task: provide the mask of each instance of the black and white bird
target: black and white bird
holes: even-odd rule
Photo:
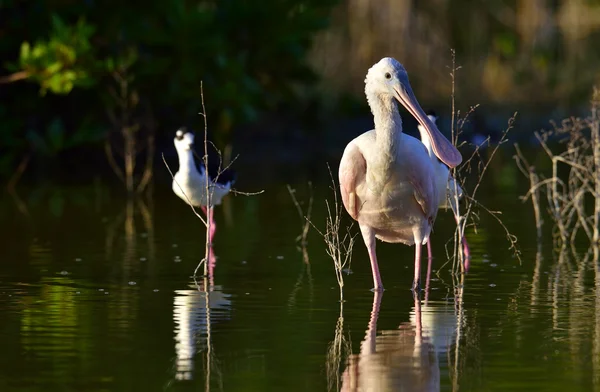
[[[209,236],[211,243],[216,229],[216,227],[213,216],[213,207],[221,204],[223,199],[231,190],[231,188],[235,181],[235,172],[230,169],[222,169],[221,165],[215,165],[209,159],[208,172],[208,190],[207,187],[207,174],[203,163],[197,167],[194,157],[193,149],[194,139],[194,133],[188,131],[184,128],[180,128],[176,133],[174,140],[174,144],[179,158],[179,168],[173,177],[172,188],[175,194],[187,203],[195,207],[200,207],[210,222],[210,231]]]

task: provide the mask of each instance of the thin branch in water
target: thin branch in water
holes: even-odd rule
[[[307,210],[305,215],[295,195],[295,191],[288,183],[287,189],[291,197],[295,207],[300,217],[303,221],[302,231],[300,235],[295,240],[300,243],[304,247],[307,243],[307,237],[309,229],[313,203],[312,183],[309,180],[308,186],[310,195]]]
[[[344,301],[343,292],[344,282],[343,275],[343,271],[351,266],[350,265],[356,234],[351,233],[352,224],[346,228],[346,232],[342,238],[340,238],[342,210],[343,206],[338,202],[338,188],[328,163],[327,165],[332,183],[332,190],[334,195],[333,209],[328,199],[325,201],[327,212],[326,227],[324,232],[318,229],[312,221],[308,221],[323,238],[327,246],[326,252],[332,258],[338,284],[340,291],[340,301]]]
[[[466,159],[460,167],[452,168],[451,173],[455,186],[453,194],[454,200],[449,200],[457,225],[454,238],[454,249],[453,253],[454,263],[453,270],[464,272],[464,268],[467,266],[462,244],[466,228],[472,226],[476,230],[478,217],[473,208],[477,206],[491,213],[489,209],[485,208],[480,202],[476,200],[476,196],[488,169],[500,146],[506,142],[508,134],[513,128],[517,113],[514,113],[508,122],[507,128],[503,132],[500,140],[485,158],[480,154],[483,145],[491,146],[489,135],[483,143],[476,145],[470,157]],[[462,118],[460,112],[456,110],[455,97],[455,85],[456,73],[461,67],[456,65],[456,56],[455,51],[451,49],[451,96],[452,118],[451,130],[453,144],[458,147],[458,139],[469,118],[479,105],[472,106]],[[520,254],[516,245],[516,237],[510,233],[497,214],[492,214],[506,231],[510,247],[517,258],[520,260]],[[474,185],[469,189],[466,185],[466,176],[476,172],[477,179]],[[458,192],[459,184],[462,190],[465,202],[464,213],[460,212],[460,193]]]
[[[530,180],[528,192],[520,199],[536,198],[538,193],[546,193],[547,207],[554,224],[552,230],[556,247],[562,249],[568,244],[574,245],[579,232],[583,232],[593,247],[600,237],[600,118],[599,114],[600,100],[600,91],[595,87],[591,103],[590,115],[584,118],[568,117],[559,124],[551,122],[553,129],[535,132],[535,136],[551,164],[551,174],[537,173],[524,157],[518,145],[515,144],[516,154],[514,158],[520,171]],[[539,231],[537,208],[534,201],[534,211],[536,215],[536,225]],[[592,210],[585,199],[591,199],[595,202]]]
[[[175,180],[174,175],[168,164],[165,159],[164,154],[163,152],[161,155],[163,162],[165,165],[170,174],[172,179],[176,184],[179,188],[184,196],[185,196],[187,204],[190,206],[193,212],[202,222],[205,226],[208,226],[207,221],[205,221],[203,217],[197,212],[191,201],[183,189],[177,181]]]
[[[208,131],[206,110],[205,106],[203,88],[203,80],[200,83],[200,89],[202,112],[201,114],[203,118],[204,126],[204,153],[203,162],[205,169],[205,180],[207,203],[206,209],[207,209],[205,253],[204,273],[205,277],[208,273],[208,266],[210,262],[209,255],[209,247],[212,246],[210,237],[212,209],[215,207],[212,204],[212,193],[210,187],[210,183],[208,165]],[[201,260],[196,269],[194,275],[200,266]]]
[[[352,348],[351,341],[346,336],[344,332],[343,302],[340,302],[340,314],[337,321],[334,336],[334,340],[329,344],[326,356],[326,375],[328,387],[328,391],[340,391],[341,386],[340,383],[341,379],[340,372],[343,360],[349,358],[352,353]]]

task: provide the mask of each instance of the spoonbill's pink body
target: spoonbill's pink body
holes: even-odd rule
[[[459,152],[439,131],[436,126],[425,114],[413,93],[404,67],[394,58],[384,58],[368,70],[365,82],[365,93],[374,118],[375,128],[359,136],[350,142],[345,149],[339,166],[339,179],[343,203],[350,216],[358,222],[370,258],[375,290],[383,290],[376,253],[376,238],[386,242],[415,245],[415,260],[413,289],[417,289],[420,281],[421,246],[428,241],[437,213],[441,190],[436,187],[434,166],[423,143],[418,139],[402,133],[402,123],[395,100],[402,104],[421,124],[429,139],[435,155],[450,167],[460,164],[462,158]]]

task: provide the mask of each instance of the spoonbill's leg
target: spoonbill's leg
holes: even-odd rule
[[[431,241],[431,237],[429,237],[427,244],[428,258],[428,262],[426,278],[425,293],[425,301],[429,300],[428,299],[428,294],[430,285],[430,281],[432,262],[432,258]]]
[[[383,291],[383,287],[378,266],[377,258],[376,253],[376,241],[375,234],[372,228],[365,225],[359,224],[364,241],[367,248],[371,264],[374,283],[374,291]]]
[[[361,344],[361,353],[368,354],[376,354],[376,348],[377,324],[383,292],[381,291],[375,291],[374,293],[372,309],[367,331],[365,338]]]
[[[428,260],[427,277],[427,283],[429,283],[430,273],[431,273],[432,259],[433,258],[431,246],[431,236],[428,240],[427,245]]]
[[[415,319],[415,340],[414,353],[418,353],[421,349],[423,341],[422,332],[422,322],[421,303],[420,298],[418,292],[413,292],[414,305]]]
[[[413,285],[412,289],[416,291],[417,290],[419,289],[420,281],[420,270],[421,254],[422,246],[420,240],[419,242],[415,241],[415,256],[414,277]]]

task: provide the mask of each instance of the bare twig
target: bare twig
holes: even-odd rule
[[[190,206],[194,214],[202,221],[205,226],[207,226],[207,222],[204,219],[196,210],[191,201],[183,189],[177,181],[175,180],[174,175],[167,162],[166,161],[163,153],[161,155],[163,162],[167,168],[173,180],[177,185],[186,199],[187,204]]]
[[[27,71],[19,71],[9,75],[1,76],[0,79],[0,84],[12,83],[17,81],[26,79],[31,76],[29,72]]]
[[[344,327],[343,302],[340,302],[340,314],[337,321],[335,330],[334,339],[329,345],[326,356],[326,372],[328,384],[328,391],[340,391],[340,383],[341,379],[340,374],[341,365],[344,358],[350,357],[352,350],[352,346],[350,340],[345,336]]]
[[[507,238],[509,242],[509,248],[520,262],[520,254],[516,242],[516,237],[510,233],[496,212],[492,212],[481,204],[476,197],[485,175],[500,146],[506,142],[508,134],[513,128],[517,113],[514,113],[508,122],[507,128],[503,131],[500,140],[484,158],[480,152],[483,145],[491,146],[489,135],[484,142],[475,146],[472,154],[463,163],[459,168],[455,167],[451,170],[451,174],[454,178],[455,187],[451,195],[454,199],[449,202],[457,223],[455,235],[453,239],[454,245],[454,269],[463,272],[466,265],[465,258],[461,244],[467,226],[473,226],[476,230],[476,223],[479,218],[473,207],[478,207],[491,214],[507,233]],[[462,118],[455,107],[455,84],[456,72],[461,68],[456,66],[455,50],[451,50],[451,70],[450,74],[452,86],[451,100],[452,112],[452,143],[458,147],[458,138],[471,115],[479,105],[471,106]],[[466,182],[466,177],[475,171],[477,177],[474,186],[468,188]],[[460,197],[459,184],[463,192],[465,204],[462,213],[459,201]]]
[[[582,118],[571,117],[563,120],[560,125],[552,123],[554,129],[535,132],[535,135],[552,166],[551,174],[547,177],[543,174],[537,174],[534,167],[525,159],[519,147],[515,144],[517,168],[530,180],[529,189],[522,200],[532,197],[537,226],[539,202],[533,202],[538,193],[545,193],[551,218],[554,222],[553,232],[556,246],[561,249],[569,242],[573,247],[581,228],[592,245],[598,244],[599,237],[600,209],[600,114],[598,109],[600,105],[600,91],[594,88],[590,116]],[[567,146],[563,149],[550,143],[553,138]],[[595,202],[591,211],[584,201],[589,197]],[[559,174],[564,168],[567,170],[565,176]]]
[[[310,225],[309,220],[310,222],[311,216],[313,203],[312,184],[309,180],[308,186],[310,195],[307,210],[305,215],[302,208],[295,195],[295,191],[288,183],[287,187],[288,191],[291,197],[295,207],[299,215],[303,222],[302,231],[300,235],[296,239],[296,241],[300,242],[301,246],[305,246],[307,243],[307,237]]]
[[[105,141],[105,153],[109,164],[114,172],[120,180],[124,183],[125,183],[125,177],[123,172],[117,163],[114,157],[114,154],[110,142],[107,138]]]
[[[346,228],[346,233],[340,238],[342,210],[343,206],[338,200],[338,188],[328,163],[327,165],[332,183],[332,188],[334,195],[333,208],[328,199],[326,202],[327,214],[326,223],[326,227],[324,232],[320,230],[310,221],[311,226],[322,236],[327,246],[326,252],[332,258],[340,292],[340,301],[344,301],[343,290],[344,285],[343,274],[344,268],[349,268],[356,234],[351,234],[351,230],[353,223]]]
[[[19,180],[25,171],[29,163],[32,153],[28,152],[21,160],[21,161],[7,183],[7,188],[9,191],[14,189]]]
[[[505,231],[506,237],[510,245],[508,250],[512,250],[515,256],[521,264],[521,259],[520,257],[521,253],[517,245],[517,237],[509,231],[509,230],[499,216],[503,213],[499,211],[493,211],[489,209],[478,201],[473,198],[469,196],[466,196],[471,202],[486,211],[489,215],[493,217],[503,229]]]
[[[203,118],[204,126],[204,153],[203,162],[205,169],[207,204],[206,209],[207,209],[205,254],[204,275],[208,275],[208,267],[210,262],[209,257],[209,247],[212,246],[210,235],[212,221],[211,216],[214,207],[212,201],[212,192],[210,186],[210,181],[208,167],[208,146],[207,119],[203,89],[203,80],[200,83],[200,90],[202,110],[201,114]],[[196,272],[200,265],[199,263],[194,274],[196,276]]]

